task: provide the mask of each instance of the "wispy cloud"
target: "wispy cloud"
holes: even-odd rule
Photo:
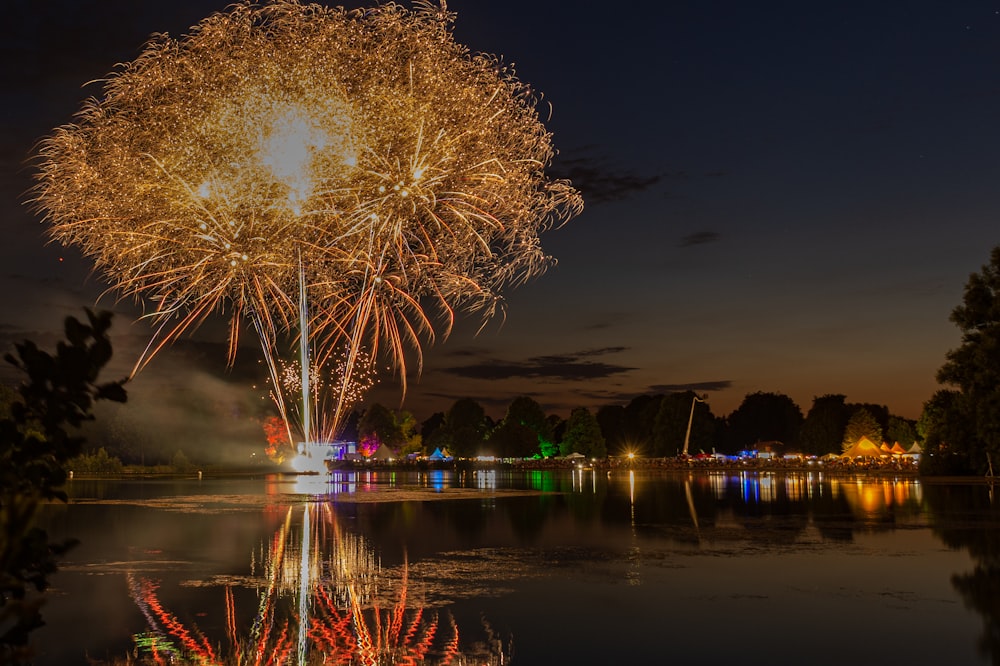
[[[658,384],[647,387],[650,393],[669,393],[689,391],[699,392],[703,391],[708,392],[722,391],[732,387],[732,380],[719,380],[715,381],[709,381],[673,384]]]
[[[529,358],[523,361],[512,361],[500,359],[488,359],[478,362],[441,369],[445,373],[468,378],[483,379],[542,378],[568,380],[567,381],[603,378],[632,371],[634,367],[591,360],[596,357],[625,351],[626,347],[607,347],[564,354],[548,355]]]
[[[719,233],[706,230],[692,233],[682,237],[678,243],[678,247],[688,247],[712,243],[719,241],[721,237]]]
[[[591,205],[621,200],[654,187],[664,178],[664,174],[645,174],[618,167],[605,158],[589,154],[591,147],[583,148],[578,155],[560,157],[555,162],[549,172],[555,177],[569,179],[582,194],[585,202]]]

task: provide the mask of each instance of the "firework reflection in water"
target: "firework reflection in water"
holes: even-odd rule
[[[403,567],[398,587],[393,591],[373,550],[362,537],[341,530],[330,505],[309,503],[301,507],[303,519],[297,534],[292,520],[297,507],[289,508],[282,526],[251,560],[254,587],[260,590],[257,609],[251,629],[245,637],[238,631],[234,596],[230,585],[225,588],[228,655],[193,624],[187,625],[160,603],[157,583],[131,574],[127,576],[132,597],[147,621],[150,630],[134,637],[138,663],[175,664],[274,664],[362,664],[368,666],[395,664],[431,665],[500,664],[509,663],[508,652],[487,627],[488,641],[460,649],[459,631],[453,619],[409,605],[408,566]]]

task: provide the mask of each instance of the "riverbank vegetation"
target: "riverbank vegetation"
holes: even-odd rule
[[[66,462],[83,452],[85,440],[80,431],[82,425],[93,418],[93,405],[99,401],[125,402],[124,380],[98,383],[98,376],[111,357],[112,352],[107,333],[111,323],[110,312],[94,313],[88,310],[86,324],[72,317],[66,319],[64,329],[66,340],[58,343],[55,354],[47,353],[28,340],[16,345],[16,353],[8,353],[4,358],[25,378],[18,388],[8,393],[0,420],[0,664],[25,662],[29,659],[28,638],[30,632],[44,624],[40,610],[51,573],[55,572],[58,558],[75,544],[71,541],[55,542],[35,522],[36,511],[43,502],[65,501]]]

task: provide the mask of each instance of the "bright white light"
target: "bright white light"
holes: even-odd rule
[[[289,461],[293,470],[299,473],[312,473],[325,474],[329,471],[323,458],[310,455],[307,453],[299,453]]]

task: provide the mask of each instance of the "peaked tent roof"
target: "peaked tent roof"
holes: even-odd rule
[[[427,458],[430,460],[443,460],[445,457],[442,452],[440,448],[436,448],[432,454]]]
[[[907,454],[918,454],[922,453],[922,448],[918,442],[914,442],[912,446],[908,449]]]
[[[881,457],[885,453],[868,438],[864,435],[859,441],[842,454],[842,458],[858,458],[862,457],[875,458]]]
[[[396,457],[396,454],[388,447],[383,443],[381,443],[376,451],[372,454],[371,459],[378,460],[388,460]]]
[[[906,453],[906,449],[901,446],[899,442],[895,442],[891,449],[890,448],[891,453],[896,454],[902,454]]]

